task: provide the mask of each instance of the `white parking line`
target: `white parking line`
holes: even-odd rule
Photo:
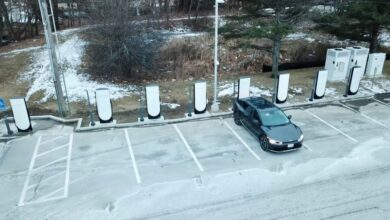
[[[24,203],[24,205],[32,205],[36,204],[45,203],[51,201],[62,199],[65,199],[63,195],[55,197],[53,197],[46,199],[41,199],[37,200]]]
[[[307,110],[303,110],[305,111],[312,115],[312,116],[316,118],[322,122],[335,130],[346,137],[353,142],[358,143],[359,143],[359,141],[340,130],[324,120],[318,116],[306,109]]]
[[[64,144],[64,145],[59,146],[50,150],[40,153],[36,155],[37,158],[45,155],[58,150],[63,148],[67,146],[68,146],[68,144]]]
[[[141,179],[139,173],[139,172],[136,161],[135,160],[134,152],[133,151],[132,146],[127,129],[124,130],[126,140],[128,147],[129,152],[132,162],[133,167],[135,174],[137,183],[139,184],[141,183]]]
[[[63,156],[65,157],[62,157],[56,160],[50,162],[46,164],[45,164],[33,169],[32,171],[34,172],[36,171],[52,165],[67,159],[67,156]]]
[[[39,182],[28,186],[28,190],[29,189],[36,187],[36,186],[46,182],[55,178],[63,174],[64,173],[66,172],[64,171],[60,171],[62,172],[59,172],[47,178],[40,181]]]
[[[65,179],[64,190],[64,197],[68,197],[69,187],[70,169],[71,158],[72,152],[73,141],[73,137],[74,133],[70,134],[68,152],[67,159],[67,163]]]
[[[359,114],[364,117],[381,126],[390,130],[390,127],[380,122],[375,119],[372,118],[365,114],[355,110],[348,106],[340,102],[340,106],[341,105],[350,110],[358,114]]]
[[[23,206],[25,198],[29,183],[31,174],[35,163],[35,159],[38,152],[39,146],[41,142],[42,138],[42,136],[39,136],[36,144],[32,158],[30,162],[30,163],[27,175],[21,195],[18,205],[19,206]]]
[[[59,136],[54,138],[41,142],[40,145],[44,145],[44,144],[52,142],[59,139],[63,137],[64,136]]]
[[[390,107],[390,105],[379,100],[375,98],[371,98],[374,100],[379,103],[388,107]]]
[[[235,132],[232,128],[226,121],[222,119],[224,124],[236,137],[255,158],[260,161],[261,159],[248,145],[238,134],[239,133]]]
[[[312,152],[312,150],[309,146],[304,143],[302,144],[304,148]]]
[[[50,197],[61,191],[64,191],[65,190],[64,187],[61,187],[41,197],[36,200],[38,202],[45,202],[48,197],[50,200]],[[63,194],[62,196],[58,196],[61,198],[66,198]]]
[[[196,156],[192,150],[188,143],[181,132],[178,128],[176,124],[173,125],[173,126],[183,142],[185,146],[195,162],[201,172],[205,171],[204,170],[203,166],[201,165]]]

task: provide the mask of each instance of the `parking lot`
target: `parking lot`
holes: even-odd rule
[[[367,99],[286,109],[285,113],[292,116],[292,121],[300,127],[305,135],[304,146],[297,151],[276,154],[262,151],[257,140],[242,127],[235,125],[231,117],[220,118],[137,128],[114,129],[91,132],[73,133],[73,127],[57,124],[46,130],[37,131],[31,135],[9,142],[0,162],[0,219],[57,219],[66,218],[71,219],[73,215],[79,219],[97,219],[158,218],[178,212],[186,212],[247,195],[263,193],[286,189],[296,186],[313,183],[390,165],[390,97],[382,96],[375,99]],[[390,217],[388,212],[382,216]]]

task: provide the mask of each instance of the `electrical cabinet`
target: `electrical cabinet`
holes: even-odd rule
[[[347,47],[346,49],[351,51],[351,54],[349,62],[348,73],[350,73],[353,67],[358,66],[359,66],[364,70],[365,70],[369,53],[369,49],[368,48],[356,46],[357,47]]]
[[[328,70],[328,81],[341,81],[345,80],[348,72],[348,68],[351,52],[351,51],[346,49],[340,48],[336,48],[334,49],[328,49],[327,54],[325,66],[325,69]]]
[[[373,53],[369,55],[369,56],[367,64],[366,73],[365,71],[366,76],[372,76],[381,75],[383,71],[384,63],[386,58],[386,54],[384,53]]]

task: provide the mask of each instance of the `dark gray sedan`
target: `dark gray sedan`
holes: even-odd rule
[[[235,101],[234,108],[234,120],[237,125],[242,125],[248,130],[259,140],[261,148],[266,151],[273,151],[277,152],[294,150],[299,148],[302,146],[304,137],[300,128],[291,122],[291,116],[286,116],[282,110],[272,103],[260,97],[251,97],[238,100]]]

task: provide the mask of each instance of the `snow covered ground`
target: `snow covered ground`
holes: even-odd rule
[[[295,32],[297,33],[292,33],[286,36],[286,39],[289,40],[300,40],[302,39],[308,41],[310,43],[314,42],[316,40],[308,35],[310,34],[308,34],[301,32]]]
[[[234,94],[234,90],[237,93],[238,89],[238,85],[236,83],[235,90],[234,87],[234,83],[231,83],[223,82],[219,87],[218,97],[231,96],[235,95]],[[251,86],[250,89],[250,95],[252,96],[271,97],[272,97],[272,91],[271,89],[261,88],[253,86]]]
[[[91,94],[93,94],[97,88],[109,88],[110,90],[112,99],[118,99],[131,94],[137,91],[136,86],[123,86],[112,83],[102,83],[91,80],[86,74],[82,72],[82,60],[85,48],[86,42],[80,38],[79,38],[77,34],[73,34],[69,36],[58,46],[59,56],[58,58],[64,75],[68,93],[69,101],[73,102],[86,100],[86,89]],[[47,50],[43,48],[37,52],[35,52],[33,61],[26,72],[22,76],[22,80],[31,82],[31,85],[27,94],[26,95],[27,100],[33,95],[38,92],[43,91],[44,95],[39,102],[45,102],[54,97],[55,97],[55,90],[53,84],[53,76],[50,69],[50,62]],[[94,101],[94,96],[91,96],[93,103]]]
[[[286,111],[301,128],[305,135],[305,147],[297,151],[283,154],[266,153],[259,148],[258,142],[242,127],[236,126],[231,118],[196,121],[178,124],[124,129],[113,129],[94,132],[74,133],[72,126],[54,125],[49,129],[37,131],[33,135],[9,143],[0,162],[0,219],[217,219],[319,219],[323,218],[354,219],[359,218],[386,219],[390,217],[390,193],[388,186],[390,179],[390,128],[385,128],[390,122],[389,107],[371,99],[347,102],[343,104],[360,110],[359,114],[339,104],[313,106],[306,109],[291,109]],[[380,100],[390,103],[390,99],[385,97]]]

